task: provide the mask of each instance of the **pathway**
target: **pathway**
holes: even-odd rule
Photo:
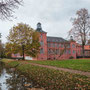
[[[42,67],[44,67],[57,70],[68,72],[76,74],[84,75],[88,77],[90,77],[90,72],[86,72],[77,70],[68,69],[64,68],[60,68],[53,66],[43,65],[32,63],[29,64]]]

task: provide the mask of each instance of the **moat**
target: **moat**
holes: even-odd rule
[[[31,81],[28,77],[26,77],[15,69],[16,68],[5,68],[5,67],[4,63],[0,62],[0,90],[44,90],[39,87],[41,86],[38,86],[35,82]]]

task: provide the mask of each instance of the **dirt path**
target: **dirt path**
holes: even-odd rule
[[[60,68],[53,66],[42,65],[33,63],[29,63],[32,65],[43,67],[44,67],[57,70],[68,72],[76,74],[84,75],[88,77],[90,77],[90,72],[86,72],[77,70],[68,69],[64,68]]]

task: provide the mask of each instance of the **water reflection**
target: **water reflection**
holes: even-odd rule
[[[15,68],[8,69],[4,68],[4,65],[1,61],[0,64],[0,90],[36,90],[36,88],[39,86],[35,85],[33,85],[35,84],[23,75],[18,72],[17,72]],[[42,89],[37,89],[40,90],[44,90]],[[32,88],[33,88],[35,89],[31,89]]]
[[[3,69],[0,77],[0,90],[8,90],[7,87],[6,82],[6,78],[11,76],[7,74],[5,69]]]
[[[2,62],[0,62],[0,77],[2,72],[3,71],[4,63]]]

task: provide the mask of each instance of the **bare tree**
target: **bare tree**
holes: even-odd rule
[[[76,41],[77,41],[81,42],[82,46],[82,51],[83,55],[82,53],[83,57],[84,57],[84,47],[87,42],[89,36],[90,30],[90,16],[87,9],[84,8],[79,10],[76,12],[77,17],[71,20],[74,22],[72,22],[73,24],[73,28],[69,31],[69,35],[72,35]]]
[[[9,21],[11,17],[13,17],[14,10],[18,8],[20,4],[21,5],[22,4],[22,0],[0,0],[0,19],[3,20],[8,19]]]
[[[54,56],[53,58],[54,60],[58,60],[61,56],[65,54],[68,49],[67,49],[69,45],[69,42],[65,41],[64,40],[62,44],[61,42],[62,48],[61,50],[60,48],[58,49],[57,50],[56,45],[53,49],[49,49],[49,53]]]

